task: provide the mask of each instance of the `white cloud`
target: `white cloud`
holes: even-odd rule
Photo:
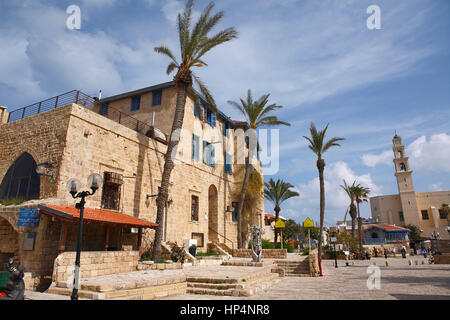
[[[82,4],[83,6],[94,7],[109,7],[113,6],[118,3],[119,3],[119,0],[82,0]]]
[[[379,154],[366,154],[361,157],[363,162],[366,166],[373,167],[377,166],[381,164],[392,164],[393,158],[393,153],[391,150],[387,150]]]
[[[433,135],[427,140],[426,136],[421,136],[413,142],[406,148],[406,152],[410,159],[410,167],[414,170],[423,172],[427,171],[436,172],[450,172],[450,136],[445,133]]]
[[[339,185],[343,185],[343,179],[350,185],[356,180],[361,185],[370,189],[370,197],[382,194],[382,188],[374,183],[370,174],[357,175],[345,162],[340,161],[327,165],[325,169],[325,199],[326,203],[325,214],[325,222],[329,224],[333,224],[339,219],[343,219],[346,210],[349,204],[349,197]],[[319,179],[315,178],[304,184],[299,185],[296,190],[300,193],[300,197],[286,201],[287,208],[291,210],[287,216],[294,217],[293,211],[297,213],[297,220],[299,221],[308,217],[315,218],[318,222],[319,216],[320,192]],[[365,213],[367,210],[366,205],[362,205],[361,208]]]
[[[406,155],[409,159],[411,169],[417,172],[450,172],[450,135],[444,133],[432,135],[428,141],[426,136],[419,137],[406,147]],[[387,150],[379,154],[366,154],[361,157],[365,166],[374,167],[380,165],[391,164],[394,156],[392,150]]]

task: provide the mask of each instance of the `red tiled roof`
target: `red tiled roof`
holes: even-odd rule
[[[276,219],[276,216],[274,215],[270,215],[272,214],[265,213],[265,216],[270,218],[272,219]],[[288,220],[283,217],[279,216],[280,219],[286,221]]]
[[[158,225],[153,223],[124,214],[110,211],[97,209],[85,208],[83,215],[83,220],[86,220],[87,222],[108,223],[114,224],[125,225],[131,227],[156,228]],[[42,206],[42,204],[39,208],[41,213],[50,215],[58,217],[64,220],[79,220],[80,215],[79,210],[74,207],[60,206],[52,205]]]
[[[382,229],[386,231],[410,231],[409,229],[396,226],[387,224],[366,224],[368,225],[363,225],[363,229],[368,229],[373,227],[377,227]]]

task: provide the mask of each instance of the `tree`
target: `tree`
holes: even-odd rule
[[[284,230],[283,231],[283,235],[286,240],[291,239],[296,239],[297,241],[296,237],[301,235],[302,231],[302,227],[301,225],[296,223],[294,220],[290,219],[286,221]]]
[[[421,236],[421,232],[419,227],[415,225],[407,225],[404,227],[408,229],[411,231],[408,236],[412,243],[413,242],[419,242],[423,240],[426,240],[427,238]]]
[[[169,64],[166,71],[168,75],[177,70],[174,80],[177,91],[176,108],[170,138],[165,156],[165,160],[164,167],[157,199],[157,214],[156,221],[158,227],[155,233],[155,238],[153,246],[153,261],[159,261],[161,257],[162,225],[164,210],[167,204],[168,194],[168,189],[171,173],[174,167],[174,161],[172,154],[179,142],[179,133],[182,128],[187,94],[188,90],[192,89],[193,81],[195,81],[211,108],[216,109],[215,101],[207,87],[191,70],[194,67],[203,67],[208,65],[202,59],[205,54],[215,47],[238,37],[235,28],[228,28],[210,37],[208,35],[211,30],[220,22],[224,15],[223,10],[211,16],[212,11],[214,7],[214,3],[210,3],[203,11],[194,27],[191,29],[192,13],[194,4],[194,0],[188,0],[185,8],[183,12],[178,14],[177,18],[180,49],[181,53],[181,63],[179,63],[170,49],[165,46],[155,47],[155,51],[168,57],[172,60]]]
[[[444,217],[448,219],[449,217],[450,209],[449,204],[443,203],[441,206],[441,207],[440,211],[442,212]]]
[[[279,213],[281,209],[280,206],[283,202],[289,199],[300,195],[298,192],[290,190],[290,189],[295,187],[291,184],[283,181],[279,179],[276,182],[271,178],[268,183],[266,182],[263,184],[265,185],[264,194],[265,198],[271,201],[275,205],[274,209],[276,218],[276,222],[279,218]],[[277,242],[278,233],[275,228],[275,237],[274,242]]]
[[[355,199],[355,194],[354,196],[353,188],[355,187],[356,179],[351,186],[348,186],[345,180],[344,181],[344,186],[341,185],[341,189],[342,187],[350,198],[350,203],[349,207],[347,211],[350,215],[352,220],[352,237],[355,237],[355,221],[357,217],[357,211],[356,207],[354,203]],[[346,222],[344,218],[344,223]]]
[[[359,249],[361,254],[362,252],[362,241],[363,243],[362,234],[362,219],[360,215],[360,208],[359,204],[362,202],[368,202],[368,196],[370,192],[370,189],[362,186],[358,184],[358,185],[352,187],[352,191],[354,195],[357,206],[358,224],[358,229]]]
[[[346,139],[334,137],[329,140],[325,143],[325,137],[328,125],[322,130],[319,132],[311,121],[310,129],[310,133],[311,137],[303,136],[309,143],[309,147],[317,156],[317,160],[316,165],[319,173],[320,195],[320,220],[319,233],[318,254],[320,275],[322,276],[321,256],[322,252],[323,228],[325,205],[324,175],[325,162],[322,157],[325,152],[334,146],[340,146],[337,142]]]
[[[243,249],[242,219],[244,202],[246,196],[246,192],[251,166],[252,168],[251,160],[255,152],[255,148],[257,147],[256,138],[256,129],[266,126],[285,125],[290,126],[289,123],[281,121],[275,116],[268,115],[276,110],[283,108],[284,107],[274,104],[267,105],[268,103],[270,94],[266,94],[256,101],[253,100],[250,88],[247,94],[247,99],[245,100],[241,98],[240,103],[233,101],[227,101],[243,114],[246,119],[248,129],[247,133],[249,138],[248,149],[248,155],[245,161],[245,172],[241,192],[240,199],[237,211],[238,217],[238,247]]]

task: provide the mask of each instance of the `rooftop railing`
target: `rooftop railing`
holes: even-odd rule
[[[8,122],[12,122],[42,113],[67,105],[71,103],[75,103],[87,107],[93,105],[96,100],[88,95],[87,95],[82,92],[77,90],[71,91],[46,100],[30,105],[20,109],[15,110],[9,113]]]

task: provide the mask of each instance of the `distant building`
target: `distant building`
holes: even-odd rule
[[[387,224],[367,224],[362,227],[364,234],[364,245],[374,245],[397,244],[402,245],[409,246],[409,242],[408,233],[411,232],[409,229]]]
[[[395,195],[384,195],[370,198],[371,211],[372,217],[383,223],[402,226],[411,225],[417,226],[421,231],[423,237],[430,237],[433,232],[438,232],[441,239],[450,239],[448,229],[448,219],[441,208],[442,204],[446,203],[450,204],[450,191],[426,192],[416,193],[414,187],[412,176],[412,171],[409,164],[408,158],[405,154],[405,149],[400,136],[395,135],[393,139],[393,145],[395,172],[399,193]]]
[[[264,234],[262,235],[262,239],[273,241],[275,236],[275,227],[276,217],[277,216],[266,213],[264,215]],[[279,216],[280,219],[286,223],[287,219],[281,216]]]

